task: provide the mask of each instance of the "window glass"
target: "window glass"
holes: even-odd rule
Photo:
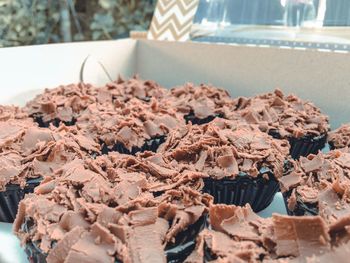
[[[350,39],[350,0],[200,0],[200,2],[192,32],[193,40],[204,41],[233,42],[249,44],[261,44],[316,48],[339,49],[349,49]]]

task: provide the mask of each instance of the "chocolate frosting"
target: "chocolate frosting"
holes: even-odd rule
[[[185,262],[192,263],[213,261],[218,262],[307,262],[322,262],[334,255],[335,259],[343,260],[337,262],[348,262],[343,259],[349,256],[349,241],[350,233],[349,231],[350,221],[345,222],[338,220],[339,230],[342,234],[343,239],[334,238],[334,227],[321,216],[306,216],[298,217],[275,214],[269,218],[261,218],[253,212],[249,205],[243,207],[223,205],[215,205],[211,204],[209,213],[210,217],[210,228],[202,231],[198,237],[195,251],[187,258]],[[350,216],[350,209],[346,212]]]
[[[280,137],[284,138],[291,137],[299,138],[305,136],[318,136],[324,134],[329,130],[328,117],[320,112],[320,110],[310,102],[301,100],[301,99],[294,95],[285,96],[281,90],[277,89],[272,93],[268,93],[249,98],[242,97],[235,99],[234,106],[234,110],[240,113],[242,117],[244,117],[248,123],[257,124],[262,131],[269,132],[277,131]]]
[[[234,178],[242,173],[247,174],[252,177],[255,177],[266,172],[260,172],[265,169],[271,171],[277,178],[282,176],[283,170],[283,163],[289,152],[289,143],[285,140],[276,140],[261,131],[252,125],[242,124],[235,121],[230,121],[219,118],[208,124],[199,126],[190,124],[175,130],[169,134],[166,142],[159,148],[158,152],[164,155],[165,158],[172,162],[176,162],[181,166],[185,166],[194,171],[202,172],[215,179],[228,178]]]
[[[121,144],[130,151],[135,147],[141,148],[145,144],[146,140],[160,136],[168,135],[169,131],[185,124],[183,118],[172,109],[165,105],[160,104],[152,98],[150,102],[144,102],[138,99],[132,99],[127,102],[113,105],[107,105],[91,104],[80,116],[77,121],[77,127],[88,137],[92,138],[98,142],[103,142],[111,150],[115,144]]]
[[[118,99],[119,101],[126,102],[133,98],[137,98],[144,101],[148,101],[152,98],[159,100],[168,95],[168,90],[164,88],[154,81],[150,80],[144,80],[140,79],[138,75],[136,75],[129,79],[125,80],[119,76],[117,80],[113,82],[109,83],[104,87],[98,90],[98,97],[100,101],[106,100],[105,97],[111,98],[113,100]]]
[[[39,128],[31,122],[12,120],[5,122],[0,122],[0,162],[1,164],[0,191],[6,190],[6,185],[11,184],[19,185],[24,188],[29,178],[39,178],[48,176],[52,176],[55,170],[60,169],[62,165],[71,161],[77,158],[83,159],[88,157],[92,154],[97,154],[100,152],[98,144],[91,140],[81,135],[76,129],[63,126],[56,129]]]
[[[6,121],[0,121],[0,152],[4,152],[21,147],[22,149],[21,145],[28,130],[35,129],[38,127],[29,119],[21,120],[14,119],[10,119]]]
[[[26,105],[25,109],[29,115],[34,116],[40,116],[44,122],[49,122],[55,119],[58,119],[62,121],[69,122],[73,121],[73,119],[77,117],[82,110],[86,109],[87,106],[96,101],[94,94],[95,92],[93,86],[89,84],[80,83],[78,84],[72,84],[64,86],[63,85],[53,89],[46,89],[44,93],[40,94]]]
[[[25,119],[29,119],[29,117],[28,115],[23,109],[16,106],[11,105],[9,106],[0,105],[0,121],[7,121],[11,119],[19,119],[23,120]]]
[[[102,87],[95,87],[91,85],[81,83],[74,85],[61,86],[51,90],[47,90],[43,93],[27,104],[26,110],[30,116],[35,118],[39,117],[44,123],[51,123],[56,125],[62,122],[68,125],[76,124],[76,125],[86,137],[93,139],[98,143],[105,145],[109,151],[121,144],[124,147],[131,153],[134,147],[142,148],[146,141],[152,138],[157,138],[165,135],[172,129],[184,124],[183,116],[172,108],[169,102],[164,101],[160,103],[161,99],[166,96],[169,92],[153,81],[143,81],[136,76],[125,81],[121,78]]]
[[[337,148],[344,148],[350,146],[350,124],[345,124],[343,125],[337,129],[329,133],[328,140],[332,147]]]
[[[130,172],[145,172],[150,175],[148,185],[148,190],[153,193],[158,193],[185,185],[193,189],[198,190],[202,189],[203,185],[202,178],[206,177],[207,175],[201,172],[190,170],[186,167],[181,167],[173,162],[169,162],[161,153],[145,152],[135,156],[116,153],[112,153],[99,157],[90,164],[96,171],[100,171],[102,169],[108,171],[113,171],[116,169],[124,169]]]
[[[222,115],[224,117],[229,110],[228,106],[232,100],[230,96],[227,91],[219,88],[214,87],[210,85],[201,84],[200,86],[196,86],[192,83],[188,83],[184,85],[172,88],[170,91],[170,96],[165,99],[167,103],[170,102],[172,107],[184,115],[192,113],[198,118],[202,119],[206,118],[210,116]]]
[[[325,213],[331,213],[330,217],[338,218],[337,214],[344,210],[343,208],[348,206],[350,202],[349,196],[350,190],[350,152],[335,150],[325,154],[320,152],[316,155],[310,155],[307,157],[301,157],[299,161],[294,161],[290,160],[291,169],[280,179],[282,192],[292,191],[292,194],[289,200],[290,204],[290,209],[294,210],[296,202],[299,202],[318,205],[319,209]]]
[[[17,217],[14,223],[14,230],[23,243],[30,241],[35,242],[43,253],[47,253],[47,262],[61,262],[64,257],[66,262],[113,262],[117,259],[123,262],[166,262],[164,249],[166,245],[172,243],[177,234],[186,229],[207,212],[212,199],[209,195],[204,195],[184,185],[172,188],[155,196],[149,189],[157,179],[145,169],[144,172],[134,172],[121,168],[98,166],[101,160],[91,161],[76,160],[64,166],[54,178],[47,177],[35,191],[35,194],[30,194],[20,203]],[[32,222],[29,226],[28,221]]]
[[[124,80],[121,78],[102,87],[95,87],[89,84],[81,83],[62,86],[52,89],[46,89],[45,92],[39,95],[33,100],[28,103],[25,109],[30,116],[41,117],[44,122],[49,122],[55,120],[71,123],[75,121],[88,106],[94,103],[102,105],[126,102],[133,98],[136,98],[147,101],[152,97],[159,99],[167,93],[166,89],[163,88],[153,81],[143,81],[136,76],[128,80]]]
[[[186,84],[168,91],[153,81],[142,81],[137,76],[127,80],[119,79],[99,88],[88,84],[73,84],[46,91],[27,104],[24,109],[11,106],[0,106],[0,192],[10,184],[17,184],[24,188],[29,178],[42,178],[40,185],[21,202],[13,228],[23,245],[30,242],[42,252],[48,262],[140,262],[167,262],[166,251],[168,246],[176,243],[178,235],[200,221],[209,212],[210,226],[198,235],[196,248],[185,262],[326,262],[332,260],[346,261],[350,253],[350,151],[346,149],[302,157],[298,161],[290,160],[291,169],[283,176],[283,168],[290,149],[286,138],[323,135],[329,131],[328,118],[311,103],[302,100],[293,95],[284,96],[280,90],[250,98],[231,99],[227,92],[209,85]],[[243,207],[212,204],[212,196],[201,193],[204,178],[223,179],[246,175],[254,178],[260,176],[268,179],[271,172],[280,182],[282,191],[292,191],[288,203],[291,209],[299,202],[318,204],[319,216],[293,217],[275,214],[271,218],[263,219],[253,212],[249,205]],[[101,144],[111,150],[120,144],[131,152],[135,147],[141,149],[151,138],[167,137],[156,153],[145,151],[134,156],[115,153],[100,156]],[[338,147],[347,146],[347,130],[343,127],[331,134],[330,140]],[[188,115],[212,121],[204,125],[184,124]],[[59,127],[39,128],[29,116]],[[277,132],[283,140],[276,140],[267,134]]]

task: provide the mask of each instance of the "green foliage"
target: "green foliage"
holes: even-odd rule
[[[44,0],[0,0],[0,46],[8,46],[38,44],[71,41],[111,39],[127,36],[130,30],[144,30],[148,28],[154,9],[155,1],[149,0]]]

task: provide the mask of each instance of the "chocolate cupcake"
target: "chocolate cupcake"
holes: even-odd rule
[[[325,218],[321,216],[309,216],[297,217],[274,214],[269,218],[262,218],[255,214],[253,212],[249,206],[241,207],[221,205],[214,205],[210,207],[210,224],[209,228],[202,231],[197,240],[197,245],[195,251],[186,259],[185,263],[212,262],[262,262],[283,262],[287,263],[291,262],[348,262],[348,257],[350,254],[350,242],[348,230],[350,224],[348,220],[343,220],[350,218],[350,210],[347,210],[344,217],[330,222]]]
[[[127,102],[108,106],[104,105],[92,104],[81,114],[77,121],[77,126],[86,136],[91,138],[100,143],[104,154],[115,151],[126,154],[134,154],[138,152],[149,151],[156,151],[160,144],[164,142],[167,135],[174,128],[184,125],[184,120],[175,111],[163,104],[159,104],[154,98],[149,102],[144,102],[138,99],[132,99]]]
[[[350,124],[345,124],[335,130],[330,132],[328,138],[328,142],[331,150],[336,149],[344,148],[346,147],[350,147]]]
[[[16,214],[18,204],[25,194],[32,192],[42,179],[47,176],[52,176],[55,170],[60,169],[60,167],[76,158],[83,158],[99,152],[98,146],[92,141],[74,132],[63,127],[59,129],[53,130],[36,127],[32,122],[27,123],[22,121],[15,120],[11,120],[6,122],[0,122],[0,186],[0,222],[12,222]]]
[[[253,212],[249,205],[242,207],[238,206],[216,205],[211,205],[209,213],[209,228],[203,230],[198,236],[196,248],[191,255],[184,261],[189,263],[206,262],[260,262],[268,256],[269,244],[273,238],[270,234],[271,219],[265,219],[261,218]]]
[[[94,87],[89,84],[80,83],[78,84],[72,84],[64,86],[63,85],[53,89],[46,89],[44,93],[40,94],[26,105],[25,110],[34,120],[41,127],[49,127],[51,124],[57,127],[62,123],[68,126],[74,125],[79,114],[83,110],[87,108],[87,106],[96,101]]]
[[[62,123],[68,126],[74,125],[82,112],[90,105],[94,103],[98,104],[102,106],[112,104],[124,103],[133,98],[137,98],[143,101],[148,101],[153,97],[158,99],[164,96],[168,92],[153,81],[146,81],[140,80],[137,76],[128,80],[124,80],[121,78],[102,87],[95,87],[89,84],[81,83],[62,86],[52,89],[47,89],[41,94],[27,104],[25,111],[38,123],[40,127],[47,127],[51,124],[57,127]]]
[[[27,253],[35,260],[44,259],[50,262],[64,261],[69,262],[153,262],[182,262],[192,251],[195,245],[194,238],[202,227],[197,224],[202,222],[211,201],[211,197],[200,193],[185,186],[165,191],[160,196],[155,196],[147,190],[157,184],[157,180],[147,173],[129,172],[121,168],[117,169],[109,169],[105,172],[91,162],[77,162],[73,165],[64,166],[60,175],[54,178],[48,178],[35,189],[35,194],[28,195],[20,204],[18,213],[14,225],[14,231],[26,248]],[[185,237],[180,233],[186,232]]]
[[[289,168],[280,180],[281,186],[281,190],[284,196],[287,210],[290,215],[317,215],[324,198],[323,194],[330,189],[333,189],[334,193],[339,196],[344,196],[343,199],[348,200],[347,193],[350,189],[350,153],[344,151],[334,150],[326,154],[320,153],[316,155],[310,155],[306,158],[302,156],[299,161],[289,161]]]
[[[134,77],[125,80],[119,76],[117,80],[110,83],[106,84],[106,86],[98,89],[98,98],[100,102],[108,100],[116,101],[117,100],[121,102],[126,102],[134,98],[147,102],[150,102],[151,98],[159,100],[169,95],[169,91],[154,81],[150,80],[144,80],[140,79],[136,74]]]
[[[170,104],[173,109],[182,114],[187,123],[197,124],[199,125],[207,123],[218,117],[224,118],[229,110],[228,104],[232,101],[227,91],[208,85],[201,84],[200,86],[196,86],[190,83],[185,84],[185,85],[173,88],[170,91],[170,95],[163,100]]]
[[[25,120],[30,121],[30,119],[28,115],[22,108],[12,105],[0,105],[0,123],[1,121],[16,120]]]
[[[29,119],[18,119],[14,118],[15,112],[10,107],[2,107],[0,126],[0,222],[12,222],[16,214],[18,203],[26,192],[32,192],[34,187],[39,183],[26,178],[22,179],[21,174],[23,169],[22,162],[23,156],[21,153],[25,154],[28,147],[28,139],[26,139],[27,130],[36,129],[35,124]]]
[[[184,186],[188,187],[199,192],[203,187],[203,182],[202,178],[206,177],[205,173],[191,170],[184,166],[179,165],[164,158],[163,154],[148,151],[143,153],[139,153],[135,156],[132,155],[122,154],[115,152],[99,156],[94,160],[86,160],[91,167],[95,167],[95,170],[110,171],[122,169],[131,173],[135,172],[138,173],[146,173],[153,182],[152,186],[148,188],[148,191],[156,196],[161,195],[164,191],[172,189],[177,189]]]
[[[306,156],[311,153],[315,154],[324,147],[327,139],[327,133],[329,129],[328,117],[320,112],[320,110],[311,103],[303,100],[293,95],[285,96],[280,90],[276,90],[272,93],[263,94],[252,98],[236,98],[233,109],[241,114],[249,124],[257,124],[262,131],[266,132],[275,138],[280,139],[288,139],[291,146],[290,154],[295,160],[302,156]]]
[[[279,188],[277,179],[281,177],[283,173],[283,163],[289,152],[289,145],[287,140],[276,140],[253,126],[221,119],[217,119],[211,123],[204,125],[187,125],[187,127],[178,129],[169,134],[167,141],[161,146],[158,152],[164,155],[165,159],[189,170],[201,172],[205,175],[203,191],[213,195],[215,203],[242,205],[249,203],[255,211],[260,211],[269,205]]]

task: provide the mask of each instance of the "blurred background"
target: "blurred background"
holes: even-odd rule
[[[144,30],[148,29],[153,13],[156,1],[150,0],[0,0],[0,46],[13,46],[64,42],[94,40],[110,39],[114,39],[128,36],[130,30]]]
[[[336,48],[350,49],[350,0],[200,0],[199,6],[192,31],[192,39],[199,41],[249,43],[277,45],[291,45],[298,46]],[[143,31],[148,29],[157,0],[0,0],[0,47],[78,41],[114,39],[128,37],[131,30]]]

